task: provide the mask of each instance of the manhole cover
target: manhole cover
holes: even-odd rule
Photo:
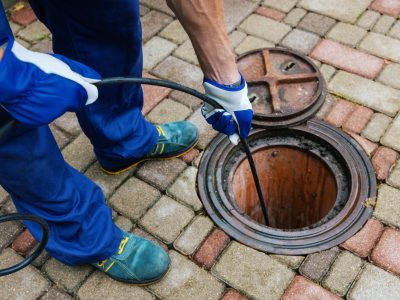
[[[249,96],[252,101],[254,112],[254,118],[253,125],[264,127],[280,127],[289,126],[305,122],[315,114],[324,102],[325,94],[325,83],[321,74],[312,61],[303,55],[291,50],[276,48],[266,48],[245,53],[239,57],[237,61],[239,69],[248,83],[249,89]]]

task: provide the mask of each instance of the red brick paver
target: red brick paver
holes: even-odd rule
[[[398,156],[397,152],[389,148],[385,147],[381,146],[383,147],[379,147],[372,159],[372,163],[376,173],[378,181],[379,180],[383,180],[387,178],[389,174],[391,167],[395,164],[398,157]]]
[[[340,100],[335,103],[330,112],[325,116],[325,121],[331,124],[336,127],[341,127],[342,125],[348,118],[356,108],[356,106],[350,102],[348,101]]]
[[[378,148],[378,145],[368,140],[357,134],[350,132],[347,131],[347,132],[363,149],[370,158],[375,152]]]
[[[26,26],[32,23],[37,19],[35,14],[29,5],[21,9],[14,11],[12,15],[11,16],[11,20],[20,25],[25,26]]]
[[[330,40],[325,39],[320,42],[309,55],[313,58],[346,71],[360,75],[371,79],[375,78],[384,66],[384,60],[349,47]]]
[[[387,228],[383,233],[380,240],[374,250],[372,251],[370,259],[373,263],[386,270],[395,273],[396,275],[400,275],[400,231],[391,228]]]
[[[195,148],[193,149],[187,153],[182,156],[182,160],[187,163],[191,163],[193,161],[198,157],[199,153],[200,153],[198,149]]]
[[[276,21],[280,21],[284,19],[286,15],[283,13],[277,10],[265,7],[259,7],[256,12],[257,14],[276,20]]]
[[[357,133],[357,134],[361,133],[373,115],[375,113],[370,109],[362,106],[358,106],[355,110],[350,116],[348,120],[343,124],[343,129],[350,132]]]
[[[29,231],[30,230],[26,230],[20,235],[19,235],[17,239],[13,242],[12,247],[13,249],[22,255],[26,255],[33,249],[36,244],[36,241]]]
[[[383,231],[384,227],[378,220],[374,219],[370,219],[362,229],[354,236],[349,239],[340,246],[344,248],[363,258],[368,256],[380,237]]]
[[[199,264],[203,266],[208,269],[211,268],[218,257],[223,250],[229,243],[230,239],[223,231],[219,229],[215,229],[205,241],[199,249],[194,256],[194,260]]]
[[[375,0],[370,6],[370,8],[384,14],[387,14],[392,16],[397,17],[400,15],[400,1],[398,0]]]
[[[228,289],[227,291],[221,299],[222,300],[247,300],[248,298],[242,295],[237,291],[233,289]]]
[[[323,300],[321,299],[328,300],[337,300],[341,299],[341,298],[327,290],[309,280],[304,277],[300,276],[296,276],[284,294],[281,299],[284,300]]]
[[[144,101],[144,103],[142,111],[143,115],[145,115],[149,113],[152,109],[164,99],[168,96],[171,91],[170,89],[162,87],[156,86],[147,85],[143,85]],[[147,73],[143,73],[143,77],[152,78],[157,78]]]

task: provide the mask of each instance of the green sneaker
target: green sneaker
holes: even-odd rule
[[[199,135],[197,127],[192,123],[185,121],[177,122],[168,123],[157,126],[159,137],[157,142],[153,149],[145,157],[130,159],[120,162],[112,161],[102,162],[102,168],[104,172],[114,175],[124,172],[147,160],[159,160],[176,158],[185,154],[194,148],[198,141]]]
[[[92,263],[93,266],[102,271],[115,280],[131,284],[144,285],[154,283],[162,279],[167,272],[170,266],[170,259],[167,253],[159,246],[152,242],[129,233],[123,231],[123,239],[116,254],[105,260],[97,263]]]

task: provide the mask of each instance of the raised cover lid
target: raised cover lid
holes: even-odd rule
[[[269,128],[279,128],[296,125],[304,122],[314,116],[322,105],[325,99],[326,91],[326,85],[322,75],[313,62],[307,57],[295,51],[279,48],[267,48],[250,51],[239,56],[237,61],[239,69],[248,83],[249,91],[249,96],[252,102],[254,110],[254,115],[253,124],[256,127]]]

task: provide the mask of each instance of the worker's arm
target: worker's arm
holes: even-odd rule
[[[204,86],[207,94],[214,99],[226,109],[220,110],[206,104],[202,107],[202,112],[207,121],[217,130],[231,136],[237,131],[238,124],[241,137],[247,137],[251,128],[252,114],[253,116],[252,108],[247,96],[247,84],[239,73],[236,63],[235,56],[232,52],[225,25],[223,5],[223,0],[166,0],[169,6],[178,18],[187,33],[192,43],[199,61],[200,65],[205,77]]]

